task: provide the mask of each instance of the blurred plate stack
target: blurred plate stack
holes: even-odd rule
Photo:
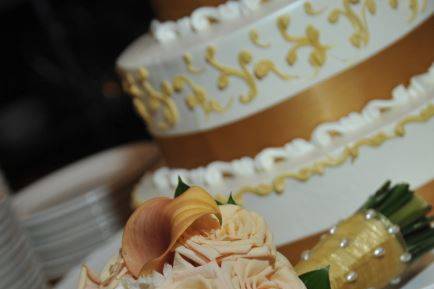
[[[49,279],[59,278],[106,240],[122,228],[130,213],[130,193],[133,187],[146,170],[159,160],[159,154],[157,149],[154,145],[142,143],[112,149],[85,159],[56,172],[28,187],[16,195],[14,202],[14,206],[23,225],[27,231],[35,249],[43,264],[44,270]]]
[[[41,265],[37,260],[30,244],[28,240],[21,229],[20,225],[12,211],[10,201],[6,195],[0,192],[0,289],[43,289],[47,288],[44,276],[41,269]]]

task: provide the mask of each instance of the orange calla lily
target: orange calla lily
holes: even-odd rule
[[[79,289],[98,289],[100,284],[101,283],[100,278],[92,273],[87,266],[83,266],[81,271],[79,283]]]
[[[128,221],[125,228],[123,236],[121,253],[127,267],[131,274],[137,278],[142,274],[146,274],[155,270],[159,271],[163,266],[172,249],[178,240],[186,230],[194,224],[204,229],[216,228],[221,222],[221,213],[215,201],[210,194],[201,188],[197,187],[191,187],[180,196],[174,199],[163,197],[152,199],[142,204],[133,214]],[[216,216],[218,219],[211,217],[212,215]]]

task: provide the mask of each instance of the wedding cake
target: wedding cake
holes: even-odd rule
[[[153,21],[150,32],[133,42],[118,59],[117,65],[125,90],[132,95],[134,105],[159,144],[165,160],[164,166],[144,176],[134,193],[135,205],[157,195],[171,195],[180,177],[187,183],[204,187],[221,200],[226,200],[231,192],[236,201],[264,216],[279,245],[322,230],[351,213],[386,179],[405,180],[417,187],[434,179],[434,0],[295,0],[185,1],[154,0],[158,19]]]

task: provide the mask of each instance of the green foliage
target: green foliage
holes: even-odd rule
[[[185,184],[181,178],[181,177],[178,176],[178,184],[176,190],[175,188],[175,192],[174,196],[175,198],[181,195],[191,187],[186,184]]]
[[[307,289],[331,289],[330,281],[329,276],[329,267],[326,267],[321,269],[305,273],[299,276],[299,277],[303,282],[305,285]]]
[[[232,192],[229,196],[227,203],[227,204],[238,205],[232,195]]]

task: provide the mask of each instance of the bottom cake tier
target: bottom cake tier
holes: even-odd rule
[[[228,163],[216,162],[194,170],[180,170],[163,168],[145,176],[134,192],[134,206],[138,205],[148,198],[158,195],[171,195],[179,175],[186,183],[202,186],[222,200],[227,199],[230,194],[247,208],[256,211],[264,216],[274,235],[277,245],[301,238],[325,229],[355,211],[361,203],[387,179],[394,181],[406,181],[416,187],[420,186],[434,179],[434,66],[425,74],[414,77],[408,87],[399,86],[393,92],[393,99],[387,101],[377,100],[370,102],[362,112],[351,114],[335,123],[321,125],[315,130],[311,141],[295,140],[283,147],[266,149],[255,158],[245,158]]]

